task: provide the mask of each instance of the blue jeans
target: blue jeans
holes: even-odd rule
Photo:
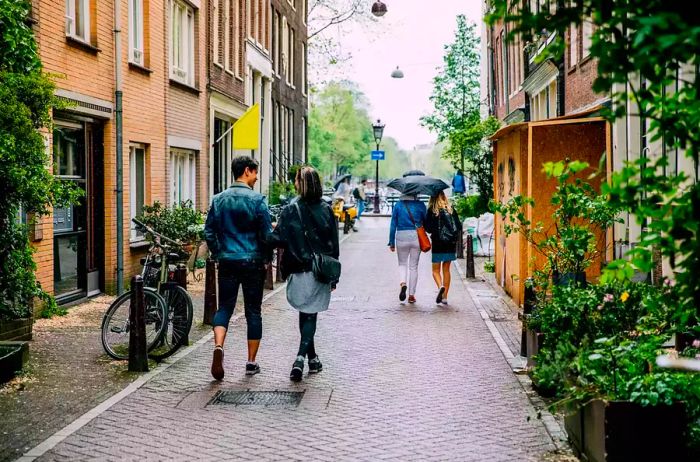
[[[361,199],[357,199],[357,204],[358,210],[357,219],[361,219],[360,218],[362,214],[365,209],[365,203],[366,201]]]
[[[243,261],[224,261],[219,262],[218,279],[219,305],[213,321],[213,327],[224,327],[228,329],[230,319],[233,314],[240,286],[242,286],[243,292],[245,314],[247,325],[247,340],[260,340],[262,336],[262,327],[261,308],[266,272],[263,263]]]

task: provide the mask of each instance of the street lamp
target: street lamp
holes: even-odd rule
[[[379,195],[379,161],[377,158],[376,163],[375,188],[374,207],[374,214],[380,214],[379,206],[380,202]],[[376,144],[376,150],[379,151],[380,144],[382,139],[385,125],[381,123],[379,118],[376,123],[372,125],[374,137]]]
[[[373,15],[377,17],[381,17],[387,13],[387,5],[382,2],[378,0],[372,5],[371,11]]]
[[[391,76],[393,78],[398,78],[396,79],[404,78],[404,74],[402,70],[401,70],[398,65],[394,71],[392,71]]]

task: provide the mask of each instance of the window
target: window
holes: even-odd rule
[[[170,203],[173,205],[179,204],[185,201],[190,200],[194,206],[196,199],[196,157],[194,151],[184,150],[171,150],[170,169],[171,188],[170,189]]]
[[[223,36],[224,42],[224,62],[226,71],[233,72],[233,67],[234,65],[232,57],[232,37],[233,39],[232,28],[233,21],[231,0],[224,0],[223,22],[224,26],[224,32]]]
[[[232,133],[231,129],[231,121],[215,118],[214,125],[214,139],[215,143],[214,148],[213,171],[212,170],[213,180],[213,194],[217,194],[228,188],[232,181],[230,176],[231,148]]]
[[[129,61],[143,66],[145,62],[144,57],[144,15],[143,0],[129,0]]]
[[[579,29],[577,24],[572,24],[570,27],[569,50],[569,66],[572,67],[578,63],[579,57],[578,49],[579,37],[578,33]]]
[[[241,3],[242,0],[235,0],[236,20],[238,27],[234,34],[235,51],[236,73],[237,77],[242,77],[244,61],[242,58],[243,53],[242,48],[241,36],[245,37],[245,18],[241,11],[242,6]]]
[[[307,124],[306,119],[304,116],[301,121],[301,154],[300,158],[302,163],[306,163],[306,154],[307,150],[306,145],[306,138]]]
[[[301,79],[302,91],[305,96],[308,90],[307,83],[307,52],[306,43],[302,43],[301,52],[302,56],[301,69]]]
[[[170,29],[170,77],[174,80],[191,86],[195,86],[194,71],[195,48],[194,33],[194,11],[179,0],[173,0],[171,4]]]
[[[291,165],[295,158],[294,154],[295,150],[294,143],[294,135],[295,137],[294,128],[294,111],[289,109],[288,125],[289,123],[288,138],[288,152],[289,164]]]
[[[277,29],[278,19],[278,13],[273,10],[272,13],[272,31],[271,52],[271,56],[273,63],[273,72],[279,75],[279,62],[277,54],[278,52],[278,33]]]
[[[145,163],[146,153],[145,146],[137,144],[130,145],[129,169],[130,173],[129,189],[130,197],[130,218],[132,219],[143,213],[143,207],[146,199],[145,194]],[[145,239],[143,233],[135,229],[132,221],[131,224],[131,241],[136,241]]]
[[[286,17],[282,17],[282,32],[281,36],[282,40],[282,54],[281,58],[282,66],[282,70],[286,78],[286,81],[289,82],[289,50],[290,46],[289,41],[289,29]]]
[[[532,121],[545,120],[556,116],[556,80],[554,80],[531,98],[531,117]]]
[[[294,54],[295,48],[295,35],[294,31],[290,26],[289,31],[289,45],[288,43],[289,60],[287,80],[290,86],[295,87],[295,58]]]
[[[587,57],[590,53],[590,48],[592,44],[592,37],[594,30],[593,24],[590,18],[586,18],[588,19],[584,19],[582,26],[582,56],[583,58]]]
[[[66,4],[65,25],[65,29],[66,35],[72,38],[77,39],[86,43],[90,43],[91,34],[90,33],[91,28],[90,19],[90,9],[89,0],[65,0]]]
[[[213,62],[216,64],[221,65],[220,47],[220,40],[222,17],[221,8],[220,4],[222,0],[214,0],[211,2],[213,13],[213,21],[212,54]]]

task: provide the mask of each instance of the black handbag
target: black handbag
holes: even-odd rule
[[[323,284],[336,284],[339,280],[341,273],[341,264],[339,260],[333,257],[317,252],[312,244],[307,232],[298,202],[295,202],[295,207],[299,216],[305,238],[313,254],[312,263],[312,272],[316,280]]]

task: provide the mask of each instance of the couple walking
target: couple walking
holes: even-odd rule
[[[423,202],[418,200],[416,196],[404,195],[394,207],[392,214],[389,241],[389,249],[397,252],[401,284],[399,295],[399,301],[405,301],[408,290],[408,303],[416,303],[415,297],[421,248],[417,230],[422,226],[431,236],[432,266],[432,275],[437,287],[436,303],[447,305],[451,279],[450,269],[452,261],[456,259],[457,242],[461,233],[461,223],[454,209],[443,192],[431,197],[427,210]]]
[[[219,304],[213,320],[214,346],[211,373],[216,380],[222,380],[225,374],[223,365],[225,340],[240,287],[243,293],[244,310],[247,325],[248,359],[245,368],[245,375],[255,375],[261,370],[256,358],[262,336],[262,322],[261,309],[266,268],[270,263],[273,248],[280,247],[284,249],[280,265],[284,277],[288,278],[287,297],[290,304],[299,311],[300,345],[289,376],[292,381],[302,380],[305,359],[308,358],[309,374],[322,371],[322,364],[316,352],[314,340],[318,313],[327,310],[330,300],[330,294],[338,280],[320,283],[314,276],[313,269],[314,255],[327,255],[337,259],[339,255],[338,233],[332,209],[321,200],[322,186],[318,173],[310,167],[303,167],[296,173],[295,186],[299,196],[283,210],[273,231],[269,211],[262,195],[253,191],[258,176],[258,163],[252,157],[242,156],[232,160],[232,171],[235,181],[230,188],[214,196],[207,217],[204,234],[212,257],[218,261],[218,280]],[[304,229],[312,229],[313,240],[306,235]]]

